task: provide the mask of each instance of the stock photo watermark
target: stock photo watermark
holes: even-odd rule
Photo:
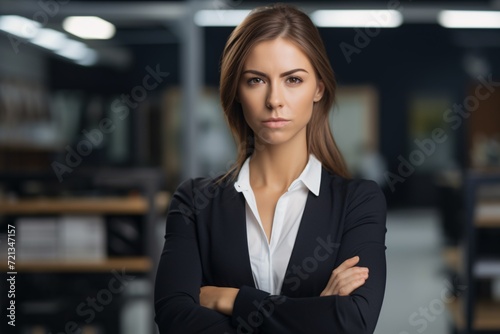
[[[52,18],[58,14],[62,5],[69,4],[70,0],[39,0],[35,2],[40,9],[33,13],[32,20],[22,25],[20,32],[27,36],[35,35],[39,28],[46,26],[51,18]],[[7,33],[6,35],[15,53],[19,53],[20,49],[19,50],[20,45],[28,43],[28,40],[23,38],[17,37],[11,34]]]
[[[243,1],[244,0],[212,0],[210,8],[211,7],[216,10],[234,9],[235,8],[239,6]]]
[[[294,292],[300,287],[301,283],[309,278],[310,274],[318,270],[320,263],[325,261],[333,255],[336,249],[340,248],[340,244],[332,242],[332,238],[330,234],[325,238],[318,236],[316,239],[318,245],[314,249],[311,256],[305,257],[299,265],[293,264],[292,270],[287,272],[286,276],[291,276],[286,278],[283,284],[294,284],[289,288]],[[236,320],[238,324],[237,329],[237,333],[252,333],[263,324],[265,319],[271,317],[275,310],[275,305],[283,304],[286,300],[286,296],[281,295],[272,295],[262,301],[253,300],[253,305],[257,308],[249,314],[245,320],[240,315]]]
[[[309,278],[311,273],[315,272],[318,268],[320,263],[325,261],[333,255],[335,250],[336,250],[340,247],[340,243],[334,243],[331,239],[331,235],[327,235],[326,239],[319,237],[315,238],[318,244],[313,251],[313,256],[305,257],[299,265],[295,264],[292,265],[286,276],[288,276],[283,283],[285,285],[291,285],[290,290],[295,291],[300,288],[301,283]]]
[[[425,305],[418,308],[419,309],[409,315],[408,320],[409,325],[414,329],[413,333],[424,333],[438,317],[443,314],[446,309],[446,305],[454,302],[459,297],[460,297],[467,288],[467,285],[463,285],[456,283],[454,286],[449,280],[445,280],[442,288],[438,297],[434,298]],[[400,331],[399,334],[411,334],[409,331]]]
[[[188,224],[192,223],[194,216],[203,211],[210,204],[210,200],[216,197],[221,189],[231,185],[230,183],[219,184],[211,183],[209,187],[205,187],[202,191],[194,186],[193,191],[193,202],[191,206],[181,202],[178,208],[183,217],[184,222]],[[264,150],[266,146],[257,142],[252,135],[248,135],[247,140],[239,144],[239,149],[245,149],[247,155],[254,151],[260,151]],[[209,172],[209,178],[213,181],[230,170],[231,166],[236,162],[231,160],[226,163],[226,167],[224,171],[215,172],[213,171]],[[249,143],[251,144],[249,148]]]
[[[416,167],[420,166],[431,156],[436,152],[438,145],[444,143],[449,137],[445,130],[440,127],[436,127],[432,132],[430,137],[422,139],[414,139],[415,147],[406,158],[401,155],[397,158],[399,162],[397,169],[397,173],[389,171],[384,172],[385,180],[391,191],[394,192],[398,183],[403,183],[416,171]],[[487,79],[481,76],[477,78],[480,84],[477,85],[473,95],[469,95],[459,104],[455,103],[451,108],[444,111],[443,116],[443,121],[450,126],[453,131],[457,130],[462,124],[465,119],[469,118],[471,114],[479,108],[481,101],[487,100],[499,85],[500,87],[500,82],[493,81],[491,73]]]
[[[403,11],[403,6],[399,0],[390,0],[387,4],[387,11],[373,11],[371,15],[373,20],[367,23],[363,29],[359,28],[354,28],[355,34],[352,44],[345,42],[341,42],[339,46],[347,63],[350,64],[354,55],[359,55],[364,49],[368,47],[374,38],[380,35],[382,28],[394,19],[393,16],[397,13],[388,11],[390,10]]]
[[[122,268],[121,273],[115,270],[112,270],[113,277],[109,281],[107,287],[99,290],[94,297],[88,296],[85,301],[77,305],[76,309],[76,313],[79,317],[84,318],[84,322],[87,324],[91,323],[95,318],[97,313],[103,312],[104,308],[112,302],[116,295],[124,291],[124,290],[129,283],[135,279],[135,276],[126,275],[125,270]],[[82,331],[78,322],[74,321],[67,321],[64,326],[64,332],[54,333],[55,334],[64,334],[77,333]],[[49,334],[53,334],[51,331]]]
[[[8,269],[7,274],[8,278],[6,279],[8,288],[7,293],[8,302],[7,303],[7,311],[8,325],[14,327],[16,326],[16,277],[17,273],[16,268],[16,229],[14,225],[8,224],[7,229],[7,267]]]
[[[85,129],[81,131],[85,139],[82,139],[73,147],[69,145],[65,146],[66,153],[64,161],[53,161],[51,165],[54,172],[60,182],[63,182],[65,174],[69,174],[83,162],[83,158],[89,156],[95,148],[99,147],[103,142],[104,136],[111,133],[116,129],[116,125],[111,118],[105,117],[100,120],[98,127],[90,130]],[[143,77],[141,85],[138,85],[132,88],[129,94],[121,94],[120,98],[116,98],[111,104],[111,112],[121,121],[125,120],[128,116],[130,112],[130,108],[134,109],[138,107],[139,103],[144,101],[147,97],[149,92],[157,88],[170,73],[161,71],[159,63],[154,69],[147,65],[145,69],[148,74]]]
[[[261,326],[264,322],[265,318],[271,317],[275,310],[275,305],[278,305],[284,303],[287,297],[280,295],[274,295],[260,302],[256,300],[253,301],[253,304],[257,309],[249,313],[247,319],[244,319],[239,315],[236,320],[238,325],[236,330],[238,334],[247,334],[254,333],[257,328]],[[228,334],[226,331],[224,334]]]

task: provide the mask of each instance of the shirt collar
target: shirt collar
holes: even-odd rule
[[[297,179],[292,182],[288,189],[289,192],[302,184],[306,186],[314,195],[318,196],[319,194],[321,180],[322,166],[321,162],[312,153],[309,155],[309,159],[307,165]],[[245,161],[240,170],[237,180],[234,185],[235,189],[239,192],[245,191],[251,189],[249,179],[249,162],[252,156],[249,156]]]

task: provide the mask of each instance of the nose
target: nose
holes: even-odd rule
[[[268,90],[268,94],[266,100],[266,107],[271,110],[278,109],[282,107],[283,107],[283,98],[281,90],[277,84],[270,84]]]

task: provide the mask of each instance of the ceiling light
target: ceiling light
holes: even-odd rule
[[[500,28],[500,11],[466,11],[448,10],[444,10],[439,13],[438,17],[438,21],[441,26],[448,28]]]
[[[79,41],[73,40],[71,40],[67,39],[62,48],[55,52],[58,54],[66,58],[74,60],[81,60],[85,58],[89,49],[85,44]]]
[[[367,27],[392,28],[400,26],[403,22],[402,14],[396,10],[318,10],[311,13],[311,18],[316,25],[320,27]]]
[[[42,28],[35,37],[30,40],[30,42],[44,48],[51,50],[57,50],[61,49],[64,45],[67,39],[66,34],[60,32],[52,29]]]
[[[91,66],[97,63],[98,56],[96,51],[90,48],[88,48],[86,54],[84,58],[76,61],[79,64],[85,66]]]
[[[92,16],[74,16],[68,17],[63,21],[63,28],[70,33],[84,39],[109,39],[113,37],[116,30],[114,25],[109,22],[102,19],[98,17]]]
[[[250,10],[201,10],[196,13],[194,17],[194,21],[196,25],[204,27],[211,26],[236,26],[240,24],[250,12]]]
[[[67,39],[63,47],[59,50],[55,52],[57,54],[68,59],[72,60],[81,65],[89,66],[94,65],[97,61],[97,52],[93,49],[89,48],[86,44],[79,41]]]
[[[7,15],[5,16],[0,16],[0,29],[6,32],[19,37],[27,39],[35,37],[38,33],[41,27],[41,23],[26,18],[21,16],[13,15]]]

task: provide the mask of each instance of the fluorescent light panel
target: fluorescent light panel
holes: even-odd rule
[[[311,13],[311,18],[316,25],[320,27],[367,27],[394,28],[400,26],[403,22],[402,14],[396,10],[318,10]]]
[[[88,47],[83,43],[78,41],[72,40],[68,40],[62,48],[55,52],[58,54],[69,59],[75,60],[80,60],[84,58],[85,58]]]
[[[97,61],[97,52],[89,47],[84,43],[79,41],[67,39],[63,47],[55,52],[57,54],[68,59],[72,60],[81,65],[89,66],[95,64]]]
[[[94,65],[97,61],[98,56],[97,51],[88,47],[85,43],[68,38],[66,34],[49,28],[43,28],[40,23],[21,16],[13,15],[0,16],[0,30],[27,40],[33,44],[52,51],[61,56],[74,61],[79,64],[87,66]]]
[[[98,57],[97,53],[94,49],[88,48],[85,55],[82,59],[78,60],[76,60],[76,64],[77,63],[84,66],[91,66],[96,64],[98,59]]]
[[[400,12],[395,10],[317,10],[310,15],[315,24],[322,27],[396,27],[402,25],[403,18]],[[196,25],[205,27],[214,26],[238,26],[250,12],[250,10],[200,10],[195,15],[194,20]]]
[[[201,10],[195,13],[194,20],[195,24],[199,26],[206,27],[212,27],[235,26],[239,25],[250,12],[250,10]]]
[[[26,18],[21,16],[13,15],[0,16],[0,29],[8,33],[25,39],[29,39],[35,37],[38,33],[41,27],[41,23]]]
[[[42,28],[34,38],[30,39],[30,42],[41,47],[54,51],[61,49],[63,47],[67,40],[66,34],[52,29],[46,28]]]
[[[71,17],[67,17],[63,22],[63,28],[70,33],[81,38],[86,39],[109,39],[113,37],[116,31],[115,26],[109,22],[102,19],[98,17],[92,16],[73,16]]]
[[[444,10],[439,13],[438,17],[438,21],[441,26],[448,28],[500,28],[500,11],[470,11],[448,10]]]

